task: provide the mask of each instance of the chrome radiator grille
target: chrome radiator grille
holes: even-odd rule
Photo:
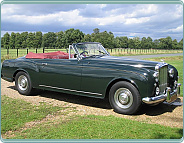
[[[160,93],[163,93],[167,87],[168,79],[168,66],[166,65],[162,67],[159,69],[159,85]]]

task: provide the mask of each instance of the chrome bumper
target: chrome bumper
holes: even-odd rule
[[[181,84],[179,83],[178,82],[177,87],[173,92],[171,92],[171,88],[169,87],[167,87],[166,92],[166,94],[158,95],[160,96],[150,97],[146,97],[142,99],[143,102],[147,104],[153,104],[162,102],[166,100],[169,104],[170,103],[176,100],[178,96],[179,98],[180,94],[180,88]]]

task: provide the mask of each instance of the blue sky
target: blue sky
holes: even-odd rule
[[[183,37],[183,9],[182,5],[176,4],[56,4],[58,5],[52,4],[3,4],[1,12],[1,37],[7,32],[22,32],[26,31],[30,32],[41,31],[44,33],[49,32],[55,32],[64,31],[71,28],[79,29],[87,34],[91,34],[94,28],[99,28],[101,32],[105,31],[112,32],[116,36],[125,36],[129,37],[136,36],[141,38],[150,36],[154,39],[157,39],[169,36],[180,41]]]

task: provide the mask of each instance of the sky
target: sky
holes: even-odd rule
[[[56,4],[3,4],[1,11],[1,37],[7,32],[22,32],[26,31],[31,32],[42,31],[43,33],[65,31],[71,28],[78,29],[87,34],[93,33],[93,29],[98,28],[100,29],[100,32],[106,31],[111,32],[116,36],[139,37],[141,38],[150,36],[153,39],[165,38],[169,35],[173,40],[176,39],[179,41],[183,38],[183,9],[182,5],[178,4]]]

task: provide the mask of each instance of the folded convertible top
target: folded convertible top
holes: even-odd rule
[[[30,52],[24,57],[29,59],[31,59],[29,58],[34,59],[69,59],[69,54],[61,51],[57,51],[57,52],[43,53],[36,53]]]

